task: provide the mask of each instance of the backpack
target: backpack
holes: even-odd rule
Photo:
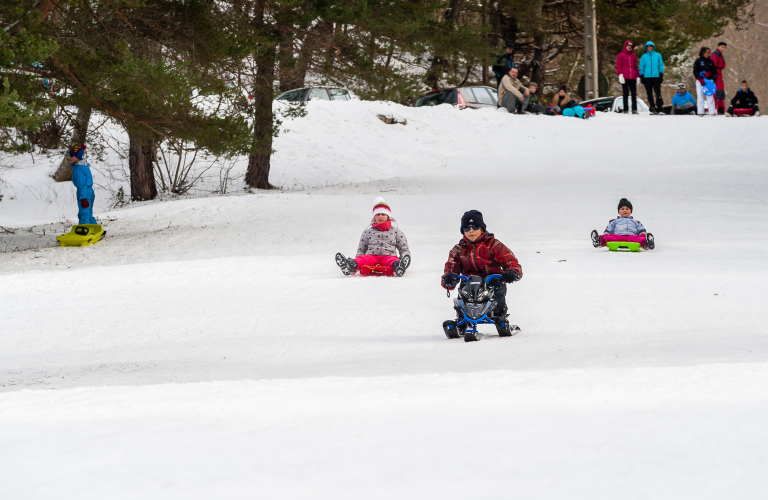
[[[717,91],[715,82],[706,78],[703,76],[705,72],[701,72],[700,75],[704,82],[704,84],[702,87],[702,93],[706,96],[714,96]]]

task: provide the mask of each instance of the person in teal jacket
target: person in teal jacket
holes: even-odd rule
[[[78,214],[79,224],[98,224],[97,220],[93,217],[93,206],[95,199],[95,194],[93,188],[93,181],[89,163],[83,159],[86,147],[83,143],[83,145],[75,147],[69,150],[70,162],[73,169],[72,177],[72,181],[76,189],[76,197],[79,209]]]
[[[639,72],[642,83],[645,87],[650,108],[652,114],[659,114],[663,106],[663,100],[661,94],[661,83],[663,82],[664,70],[663,58],[659,53],[655,51],[655,45],[651,40],[645,43],[645,52],[642,56],[639,63]],[[656,97],[655,102],[653,95],[655,91]]]
[[[676,114],[680,115],[685,114],[695,114],[696,101],[692,95],[686,91],[686,85],[680,82],[677,87],[677,91],[672,100],[672,106],[670,114],[674,115]]]

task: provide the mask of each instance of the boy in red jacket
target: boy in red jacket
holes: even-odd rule
[[[444,274],[441,279],[442,286],[448,290],[453,290],[459,283],[458,275],[475,275],[485,278],[492,274],[501,274],[502,278],[495,283],[491,282],[495,287],[494,299],[498,302],[494,315],[501,320],[505,319],[507,315],[506,294],[506,283],[510,283],[521,279],[523,274],[520,264],[511,250],[495,238],[493,234],[487,232],[482,213],[476,210],[471,210],[463,214],[461,224],[462,240],[452,248],[444,268]]]

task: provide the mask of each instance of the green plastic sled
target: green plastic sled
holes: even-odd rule
[[[99,241],[103,238],[106,233],[101,225],[97,224],[80,224],[72,227],[69,233],[63,235],[57,236],[57,240],[60,244],[60,246],[73,246],[78,247],[90,245]]]
[[[623,242],[613,241],[611,242],[606,242],[606,245],[610,251],[616,252],[619,251],[640,252],[640,243],[632,242]]]

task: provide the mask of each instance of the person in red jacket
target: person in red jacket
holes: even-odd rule
[[[639,75],[638,59],[634,53],[635,45],[631,40],[625,41],[623,50],[617,56],[616,68],[618,77],[623,89],[623,113],[627,114],[629,110],[628,101],[628,96],[631,91],[632,105],[632,113],[637,115],[637,99],[636,95],[637,89],[637,79]]]
[[[501,274],[502,278],[495,285],[494,299],[497,301],[496,316],[503,318],[507,315],[506,294],[506,284],[522,279],[522,269],[517,259],[510,249],[502,243],[491,233],[487,232],[482,213],[476,210],[471,210],[464,213],[461,220],[461,231],[463,236],[460,242],[452,248],[444,268],[444,273],[441,279],[442,286],[448,290],[453,290],[459,283],[458,275],[475,275],[485,278],[492,274]]]
[[[725,94],[723,74],[726,64],[723,55],[727,48],[727,44],[724,42],[719,42],[716,50],[711,55],[711,59],[717,69],[715,81],[717,91],[714,98],[716,110],[718,114],[725,114]]]

